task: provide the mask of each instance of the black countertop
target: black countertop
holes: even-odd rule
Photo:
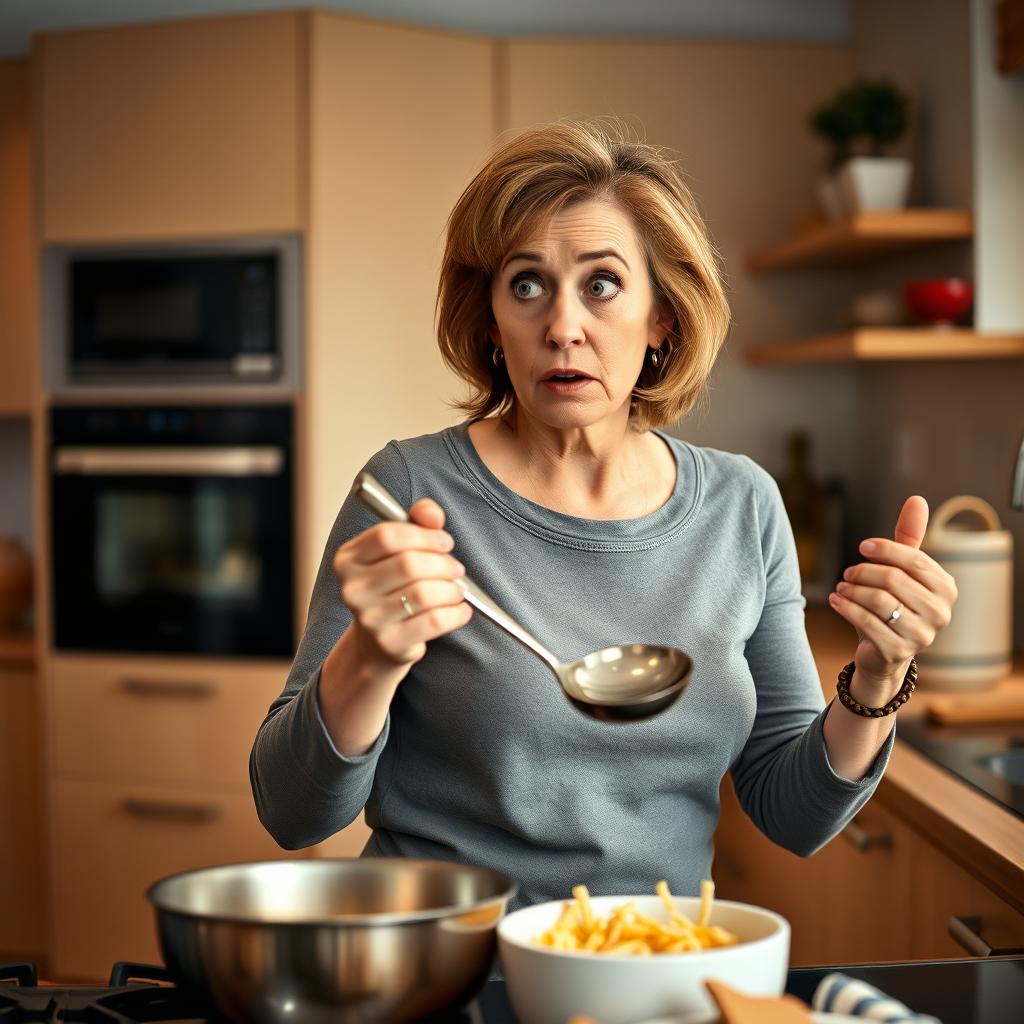
[[[829,973],[836,970],[869,983],[919,1013],[931,1014],[946,1024],[1024,1024],[1024,955],[960,960],[790,969],[785,990],[809,1003],[817,985]],[[491,979],[476,1000],[476,1011],[471,1018],[486,1024],[517,1024],[505,995],[504,982]]]
[[[929,758],[943,768],[1019,817],[1024,819],[1024,781],[1020,776],[1020,762],[1024,755],[1024,723],[942,726],[920,716],[898,722],[897,737]]]

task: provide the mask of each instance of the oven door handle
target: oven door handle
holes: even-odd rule
[[[284,465],[284,451],[279,447],[212,447],[83,447],[69,446],[56,448],[54,454],[54,471],[59,474],[98,475],[229,476],[272,476],[280,474]]]

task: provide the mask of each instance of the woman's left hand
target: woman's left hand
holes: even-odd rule
[[[831,606],[856,629],[859,638],[851,691],[856,681],[857,699],[871,706],[882,706],[900,689],[911,658],[932,644],[937,633],[949,624],[958,589],[952,576],[927,554],[919,550],[928,522],[929,509],[924,497],[915,495],[906,500],[899,516],[893,540],[873,538],[861,542],[860,550],[867,560],[846,569],[829,601]]]

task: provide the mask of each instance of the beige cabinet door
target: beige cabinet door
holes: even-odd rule
[[[28,61],[0,61],[0,224],[0,376],[0,415],[27,415],[32,407],[34,362],[33,353],[36,336],[34,253],[32,231],[32,212]]]
[[[720,897],[765,906],[783,915],[791,924],[791,965],[804,966],[907,959],[910,942],[909,901],[902,904],[892,894],[907,891],[910,869],[910,831],[876,800],[865,807],[847,829],[809,859],[795,856],[763,836],[741,810],[728,779],[722,789],[722,814],[715,838],[714,876]]]
[[[912,855],[914,867],[912,951],[915,958],[959,958],[988,955],[985,950],[1024,950],[1024,917],[923,837],[915,834]],[[955,919],[959,922],[950,928]]]
[[[164,876],[191,869],[219,864],[305,856],[304,852],[282,852],[259,823],[250,794],[208,789],[175,789],[123,784],[58,780],[53,786],[54,848],[52,854],[53,931],[50,966],[54,976],[64,979],[100,979],[108,977],[111,965],[119,960],[162,964],[157,943],[154,912],[143,894],[150,885]]]
[[[305,14],[278,13],[256,16],[182,20],[87,31],[48,33],[37,38],[34,49],[39,99],[36,107],[43,241],[152,239],[303,230],[305,215]]]
[[[253,741],[272,701],[280,694],[288,669],[288,664],[261,666],[250,663],[212,663],[208,661],[165,658],[62,657],[51,657],[46,668],[51,699],[52,763],[55,776],[112,781],[127,780],[184,787],[215,785],[243,787],[249,784],[248,761]]]

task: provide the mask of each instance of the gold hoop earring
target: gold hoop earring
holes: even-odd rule
[[[496,346],[492,352],[492,362],[494,366],[500,368],[504,361],[504,355],[503,350],[500,346]]]
[[[661,354],[659,349],[652,349],[650,356],[650,360],[652,367],[656,370],[660,367],[664,360],[664,356]]]

